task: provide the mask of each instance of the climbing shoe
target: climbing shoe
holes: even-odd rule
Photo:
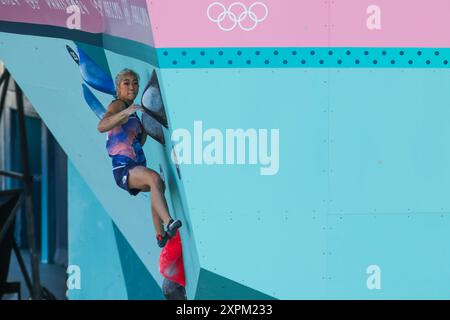
[[[168,224],[166,232],[169,238],[170,238],[174,237],[177,231],[182,225],[182,224],[180,220],[175,220],[171,219]]]
[[[169,239],[169,237],[167,233],[166,232],[164,236],[161,236],[159,233],[157,236],[157,243],[160,248],[163,248],[166,244]]]

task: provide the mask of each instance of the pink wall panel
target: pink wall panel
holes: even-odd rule
[[[267,8],[268,13],[265,20],[258,23],[252,31],[245,31],[253,22],[250,17],[257,19],[265,16],[261,5],[255,5],[253,10],[247,12],[246,19],[241,22],[242,27],[238,24],[230,31],[224,31],[215,23],[208,18],[207,12],[208,6],[217,1],[211,0],[197,0],[193,1],[177,0],[146,0],[153,28],[156,47],[228,47],[232,46],[243,47],[272,47],[277,46],[294,47],[325,46],[340,47],[392,47],[396,46],[427,47],[450,47],[450,0],[269,0],[261,0]],[[240,0],[241,5],[235,5],[231,7],[232,16],[223,14],[222,28],[229,28],[233,26],[232,17],[238,18],[242,13],[257,1],[253,0]],[[367,10],[370,5],[377,5],[380,9],[381,30],[369,30],[366,23],[370,15]],[[212,8],[210,16],[216,18],[237,1],[231,0],[221,0]]]

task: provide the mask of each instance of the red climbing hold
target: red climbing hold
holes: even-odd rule
[[[161,274],[166,278],[184,287],[185,285],[185,277],[183,261],[181,239],[178,230],[176,234],[173,238],[169,239],[167,243],[161,252],[159,259],[159,269]]]

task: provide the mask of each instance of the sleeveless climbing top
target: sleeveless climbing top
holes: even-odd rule
[[[129,117],[127,122],[121,125],[118,125],[109,131],[107,133],[107,139],[106,146],[109,156],[112,157],[116,155],[120,155],[128,157],[138,163],[144,163],[146,159],[142,149],[141,141],[143,130],[141,122],[136,113],[132,113]],[[130,105],[128,103],[124,102],[127,107]]]

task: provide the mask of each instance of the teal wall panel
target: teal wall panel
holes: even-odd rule
[[[173,129],[184,128],[193,131],[194,121],[199,120],[203,122],[203,131],[212,128],[217,128],[225,135],[225,129],[280,129],[280,139],[279,172],[274,176],[260,176],[261,164],[251,165],[181,165],[184,184],[189,199],[196,202],[204,211],[210,211],[219,207],[225,209],[239,205],[239,209],[263,209],[272,211],[299,209],[307,211],[325,212],[327,206],[324,201],[327,197],[328,135],[328,99],[327,72],[322,70],[241,70],[237,69],[215,70],[163,70],[162,75],[169,116]],[[283,202],[274,201],[273,190],[283,195]],[[205,187],[212,191],[207,197],[203,197],[203,191]],[[298,179],[308,183],[293,185]],[[202,179],[212,177],[206,185]]]
[[[68,208],[69,218],[68,222],[69,228],[69,265],[78,266],[80,271],[80,289],[72,289],[68,291],[68,297],[72,300],[111,299],[127,299],[128,297],[118,249],[111,219],[105,210],[93,194],[90,189],[73,164],[69,160],[68,165]]]
[[[354,214],[345,216],[334,215],[329,217],[329,223],[327,261],[328,266],[327,279],[327,297],[333,299],[449,299],[448,279],[450,278],[450,243],[448,239],[448,232],[450,225],[450,216],[446,214],[413,214],[383,215]],[[373,265],[378,266],[380,271],[380,282],[381,288],[377,290],[370,290],[367,286],[367,268]]]
[[[129,300],[160,300],[165,299],[162,293],[161,289],[148,271],[145,266],[140,260],[126,239],[117,227],[113,224],[114,233],[122,267],[124,280],[127,290]]]
[[[198,69],[209,68],[272,68],[276,69],[287,68],[350,68],[355,69],[364,68],[442,68],[446,69],[449,67],[450,53],[450,48],[383,47],[325,47],[240,47],[212,48],[157,48],[157,54],[160,67],[166,69],[175,68]]]
[[[194,121],[201,120],[205,131],[210,128],[217,128],[224,133],[227,128],[257,129],[266,128],[280,129],[280,168],[278,174],[271,176],[260,176],[259,165],[180,165],[190,209],[190,217],[195,227],[201,265],[230,279],[277,297],[289,298],[302,297],[321,297],[324,287],[324,277],[323,252],[325,247],[324,226],[328,203],[328,105],[327,70],[250,70],[228,69],[223,70],[162,70],[162,76],[169,117],[173,128],[185,128],[193,132]]]
[[[216,300],[220,299],[227,300],[274,300],[274,298],[257,291],[249,287],[247,287],[238,282],[232,281],[213,272],[202,268],[200,272],[199,284],[195,298],[201,300]]]
[[[331,212],[339,214],[352,213],[437,213],[450,211],[450,199],[447,192],[450,188],[450,128],[449,123],[450,111],[448,107],[450,76],[446,70],[408,70],[378,69],[376,70],[332,70],[330,76],[330,164]]]

